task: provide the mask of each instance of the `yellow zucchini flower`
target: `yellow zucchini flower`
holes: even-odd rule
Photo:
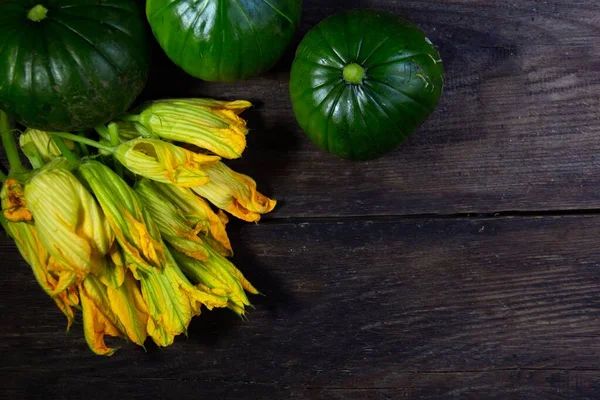
[[[174,192],[184,191],[189,189],[182,189],[169,185],[162,184],[146,180],[140,180],[135,187],[135,191],[153,220],[157,225],[164,240],[177,250],[193,258],[204,260],[209,259],[205,246],[217,243],[219,250],[231,252],[231,247],[225,231],[224,225],[219,217],[211,211],[214,221],[210,220],[208,215],[204,221],[191,221],[186,213],[174,202],[161,191],[162,187],[169,193],[171,187]],[[210,233],[216,231],[220,242]],[[193,193],[189,192],[191,196],[196,197]]]
[[[74,287],[69,286],[75,274],[62,263],[60,270],[56,267],[59,263],[52,258],[41,242],[32,219],[31,213],[25,206],[23,187],[15,178],[10,178],[5,182],[1,193],[3,214],[8,217],[4,226],[8,235],[13,239],[21,255],[31,268],[35,278],[40,286],[54,301],[67,318],[67,330],[72,325],[75,315],[73,308],[79,304],[79,298]],[[26,214],[27,218],[12,218],[18,214]],[[16,213],[17,209],[22,211]],[[18,222],[21,220],[29,222]]]
[[[166,264],[165,249],[158,229],[145,211],[136,195],[126,182],[108,167],[96,161],[86,161],[80,165],[78,172],[91,189],[101,206],[120,246],[126,258],[128,266],[137,278],[138,269],[147,271],[157,268],[161,268]]]
[[[69,170],[61,168],[50,168],[46,167],[36,174],[27,182],[24,192],[26,204],[35,221],[35,225],[40,241],[57,263],[71,271],[62,282],[82,281],[88,273],[98,271],[105,267],[105,256],[108,252],[114,240],[114,236],[104,215],[94,198]]]
[[[19,136],[19,144],[23,152],[30,162],[33,168],[39,168],[62,155],[61,151],[48,132],[30,128],[28,128]],[[75,149],[75,143],[66,139],[64,142],[70,151]]]
[[[111,310],[118,319],[124,330],[124,332],[131,341],[141,346],[143,346],[147,336],[146,325],[147,327],[148,313],[147,306],[142,296],[140,288],[132,272],[127,269],[124,257],[119,246],[115,243],[109,254],[110,259],[105,269],[97,278],[106,286],[106,290]]]
[[[147,326],[149,317],[147,304],[143,298],[140,287],[137,281],[134,277],[131,271],[127,271],[125,275],[123,284],[118,287],[107,286],[107,293],[111,310],[116,316],[123,327],[125,333],[130,340],[138,345],[143,346],[147,336]]]
[[[142,136],[158,138],[191,144],[210,151],[222,157],[232,159],[241,157],[246,145],[246,135],[248,131],[245,120],[238,115],[253,105],[247,101],[234,101],[230,102],[207,99],[167,99],[152,102],[143,109],[139,115],[130,115],[123,118],[134,123]]]
[[[104,341],[105,336],[124,337],[124,328],[116,316],[111,309],[106,287],[96,278],[92,275],[88,275],[84,281],[79,284],[79,296],[81,300],[81,305],[83,317],[83,325],[85,338],[88,345],[93,352],[99,355],[112,355],[115,350],[107,346]]]
[[[255,181],[248,176],[234,172],[221,161],[211,166],[205,168],[209,181],[206,185],[193,187],[192,190],[199,195],[207,199],[216,206],[243,220],[250,222],[256,222],[260,220],[262,214],[270,213],[276,205],[276,201],[272,200],[258,192]]]
[[[39,239],[37,232],[33,223],[17,222],[12,222],[8,221],[5,226],[8,234],[15,242],[20,253],[23,258],[30,266],[36,280],[40,286],[47,294],[51,296],[59,308],[67,318],[67,329],[69,329],[75,318],[75,314],[73,308],[79,304],[79,298],[76,290],[73,286],[63,289],[59,286],[60,276],[54,271],[52,266],[55,262],[50,255]]]
[[[219,157],[195,153],[170,143],[155,139],[138,138],[123,143],[116,148],[115,156],[121,164],[134,173],[143,177],[161,182],[173,184],[184,187],[191,187],[204,184],[209,181],[205,171],[206,167],[220,161]]]
[[[146,180],[142,180],[136,185],[135,190],[151,217],[157,224],[164,240],[173,248],[172,255],[184,274],[194,282],[208,288],[209,292],[215,295],[228,298],[228,303],[237,312],[241,309],[242,315],[244,307],[250,304],[244,292],[244,288],[253,293],[258,293],[256,290],[230,262],[199,237],[197,232],[191,226],[187,224],[185,215],[172,203],[162,195],[157,183]]]
[[[245,307],[251,305],[244,291],[245,290],[252,294],[259,294],[257,290],[230,261],[209,247],[206,248],[209,254],[208,260],[200,260],[191,258],[184,254],[176,251],[173,252],[173,256],[183,272],[192,282],[208,287],[214,293],[228,298],[228,307],[240,315],[244,315],[245,311]]]
[[[202,304],[210,310],[216,307],[226,307],[228,301],[226,297],[217,295],[193,286],[179,268],[167,250],[168,262],[163,270],[153,270],[148,274],[142,272],[141,281],[142,295],[148,306],[149,317],[147,327],[148,335],[154,340],[157,345],[164,347],[171,345],[177,335],[187,332],[188,325],[193,317],[200,314]]]
[[[219,209],[217,214],[212,209],[210,205],[203,199],[187,188],[182,188],[171,185],[153,182],[152,186],[155,192],[164,198],[163,202],[167,202],[171,204],[185,217],[186,223],[206,243],[223,255],[229,257],[233,255],[232,247],[226,231],[226,226],[228,219],[225,213]]]
[[[147,337],[148,309],[139,285],[132,272],[126,269],[124,258],[120,253],[119,248],[115,245],[111,250],[107,266],[99,276],[89,275],[78,287],[82,305],[84,332],[88,345],[96,354],[105,355],[111,355],[115,350],[106,346],[104,339],[105,335],[125,337],[142,347]]]

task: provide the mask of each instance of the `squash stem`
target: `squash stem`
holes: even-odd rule
[[[0,183],[4,183],[6,181],[7,177],[7,176],[4,172],[0,170]]]
[[[361,66],[355,63],[352,63],[345,66],[343,70],[343,76],[346,82],[357,85],[361,84],[363,82],[365,75],[365,69]]]
[[[132,114],[129,114],[121,116],[118,118],[121,120],[133,122],[140,122],[140,115]]]
[[[67,146],[62,138],[58,137],[54,136],[56,137],[52,137],[53,140],[61,152],[64,157],[73,165],[76,165],[79,161],[79,157],[72,152]]]
[[[56,136],[73,141],[74,142],[81,143],[93,147],[106,151],[112,154],[116,150],[112,147],[106,146],[96,141],[83,137],[73,134],[65,132],[49,132],[53,135]]]
[[[120,143],[119,129],[116,123],[112,122],[110,123],[109,123],[107,127],[109,135],[110,142],[112,146],[118,146]]]
[[[9,174],[18,174],[27,172],[26,168],[23,166],[17,145],[13,135],[13,131],[11,128],[9,117],[4,111],[0,110],[0,137],[6,153],[10,168]]]
[[[29,10],[27,17],[30,20],[34,22],[39,22],[43,20],[47,17],[48,9],[46,9],[43,5],[39,4]]]

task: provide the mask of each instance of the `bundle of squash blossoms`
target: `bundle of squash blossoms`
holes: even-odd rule
[[[68,327],[75,321],[77,310],[81,313],[86,341],[93,352],[109,356],[115,351],[104,342],[105,335],[125,338],[143,347],[148,336],[159,346],[170,346],[177,335],[185,333],[191,319],[205,309],[228,308],[242,317],[250,303],[246,293],[259,293],[228,259],[233,253],[225,228],[229,218],[223,211],[246,221],[255,222],[275,207],[276,202],[260,194],[251,178],[233,171],[221,160],[239,158],[246,147],[247,122],[238,115],[252,105],[245,101],[224,102],[206,99],[157,100],[106,125],[96,127],[93,132],[46,132],[27,128],[20,134],[18,146],[6,115],[0,110],[0,132],[10,167],[9,173],[2,176],[2,224],[31,268],[38,283],[66,316]],[[29,161],[31,168],[22,165],[19,148]]]

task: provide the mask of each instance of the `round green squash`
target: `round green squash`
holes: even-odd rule
[[[323,21],[307,34],[298,48],[291,72],[290,89],[294,112],[299,124],[313,142],[323,149],[343,158],[355,160],[366,160],[373,159],[393,150],[425,121],[438,105],[443,85],[443,68],[439,53],[421,30],[414,25],[392,14],[370,10],[356,10],[335,15]]]
[[[148,0],[146,7],[147,16],[153,32],[163,50],[173,62],[194,77],[213,82],[229,82],[246,79],[256,76],[274,66],[284,53],[294,35],[300,20],[302,8],[302,0]]]
[[[141,92],[147,79],[149,68],[147,32],[142,12],[133,0],[2,0],[0,4],[0,107],[28,127],[49,131],[70,131],[88,128],[104,123],[126,110]]]

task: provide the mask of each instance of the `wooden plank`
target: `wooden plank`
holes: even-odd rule
[[[600,276],[598,272],[600,224],[599,216],[571,216],[567,217],[474,219],[380,218],[355,221],[318,221],[296,224],[273,221],[259,225],[233,224],[231,232],[238,265],[267,296],[254,298],[257,309],[249,315],[249,321],[241,321],[226,311],[204,314],[191,325],[188,339],[183,338],[164,351],[148,345],[148,353],[127,344],[111,358],[96,357],[87,350],[79,325],[65,335],[63,318],[41,291],[6,239],[0,241],[0,251],[5,259],[0,287],[3,299],[0,309],[0,393],[29,397],[42,393],[47,397],[68,398],[121,393],[126,397],[140,397],[151,389],[158,394],[196,394],[231,399],[244,395],[249,398],[312,398],[316,399],[367,398],[461,398],[594,399],[600,397]]]
[[[508,398],[515,400],[596,400],[599,393],[598,386],[599,378],[597,372],[583,371],[547,371],[514,370],[490,372],[409,373],[404,372],[396,374],[392,387],[370,388],[328,388],[305,385],[283,388],[274,383],[244,382],[230,382],[221,380],[191,379],[181,379],[139,378],[134,380],[123,377],[86,377],[66,376],[45,382],[43,394],[52,394],[52,398],[69,400],[74,397],[101,400],[109,398],[146,399],[150,396],[161,399],[202,398],[212,398],[221,400],[248,399],[262,399],[363,400],[427,399],[504,400]],[[15,379],[21,383],[21,389],[11,391],[11,398],[40,398],[39,385],[29,385],[30,376],[22,375]],[[548,388],[541,392],[540,387]]]
[[[516,210],[596,209],[600,200],[600,140],[600,29],[600,4],[595,0],[567,2],[561,0],[483,1],[412,0],[328,1],[306,0],[305,15],[298,38],[322,19],[338,11],[365,6],[396,12],[418,23],[440,48],[447,71],[447,86],[440,108],[414,138],[392,154],[378,161],[357,163],[338,160],[316,149],[297,127],[289,101],[288,80],[294,46],[274,71],[263,77],[235,84],[209,84],[188,77],[156,52],[156,67],[145,97],[180,96],[205,96],[252,99],[259,107],[247,115],[253,129],[244,161],[233,164],[257,178],[263,190],[282,201],[275,216],[392,215],[435,213],[445,214]]]

